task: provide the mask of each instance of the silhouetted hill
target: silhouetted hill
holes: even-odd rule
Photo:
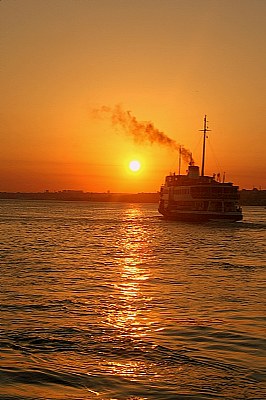
[[[243,205],[249,205],[254,206],[258,205],[262,206],[266,206],[266,190],[257,190],[259,189],[247,190],[244,189],[240,191],[240,203]]]
[[[135,194],[115,193],[101,193],[85,192],[77,190],[62,190],[64,191],[50,192],[49,191],[33,193],[15,192],[17,193],[0,192],[0,199],[10,199],[33,200],[49,200],[72,201],[82,201],[105,202],[116,202],[139,203],[159,203],[159,193],[139,193]],[[247,190],[244,189],[240,191],[240,201],[241,205],[260,206],[266,206],[266,190],[257,190],[259,189]]]
[[[121,202],[156,203],[159,201],[159,193],[139,193],[135,194],[113,193],[95,193],[79,191],[71,190],[63,190],[65,191],[53,192],[48,191],[44,192],[29,193],[21,192],[12,193],[4,192],[0,192],[0,199],[10,199],[33,200],[50,200],[73,201],[82,201],[105,202]]]

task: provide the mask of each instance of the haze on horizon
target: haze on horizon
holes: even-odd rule
[[[98,120],[91,117],[91,110],[104,106],[113,107],[118,104],[141,121],[149,121],[161,132],[191,151],[197,164],[201,161],[203,116],[207,114],[210,129],[205,168],[206,174],[226,172],[226,179],[243,188],[266,187],[265,139],[266,119],[266,53],[265,49],[266,27],[266,2],[258,0],[135,0],[79,0],[40,0],[4,1],[0,2],[1,14],[1,47],[2,59],[1,82],[2,91],[1,106],[0,191],[35,191],[71,189],[99,192],[157,192],[169,171],[178,171],[178,154],[168,147],[153,143],[138,143],[106,119]],[[135,174],[127,168],[131,160],[139,160],[143,168]],[[183,163],[181,172],[185,173],[187,165]]]

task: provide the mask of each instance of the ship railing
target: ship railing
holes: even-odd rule
[[[232,194],[212,193],[191,193],[191,196],[196,199],[218,199],[235,200],[239,199],[239,198],[238,194],[230,193]]]

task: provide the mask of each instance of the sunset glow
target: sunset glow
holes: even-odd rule
[[[140,162],[136,160],[134,160],[129,163],[129,167],[131,171],[136,172],[140,170],[141,166]]]
[[[2,101],[1,108],[0,191],[20,192],[70,189],[97,192],[157,192],[168,172],[178,172],[178,148],[192,152],[196,165],[201,163],[202,138],[201,133],[204,115],[208,116],[210,133],[206,151],[205,170],[210,175],[226,172],[226,179],[246,189],[265,187],[265,159],[264,155],[266,116],[265,92],[266,88],[265,22],[266,2],[255,0],[244,0],[240,2],[200,0],[163,2],[151,0],[133,2],[129,0],[119,1],[42,1],[29,0],[15,2],[1,1],[2,29],[1,55],[3,67],[1,74]],[[138,179],[128,180],[129,171],[137,171],[136,166],[129,170],[128,162],[139,155],[146,161],[139,170]],[[187,154],[182,155],[181,174],[186,172],[188,165]],[[100,110],[98,118],[91,111]]]

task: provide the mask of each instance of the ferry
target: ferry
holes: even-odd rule
[[[221,181],[220,174],[209,176],[204,175],[205,153],[206,137],[209,130],[207,126],[207,118],[205,114],[204,120],[203,139],[203,148],[201,172],[199,166],[195,165],[192,156],[188,168],[187,175],[180,175],[180,168],[181,150],[180,148],[179,167],[179,173],[166,176],[164,185],[161,186],[159,205],[158,211],[167,219],[182,221],[200,222],[215,221],[230,221],[235,222],[243,219],[242,209],[239,204],[239,187],[230,182],[225,182],[225,175]]]

